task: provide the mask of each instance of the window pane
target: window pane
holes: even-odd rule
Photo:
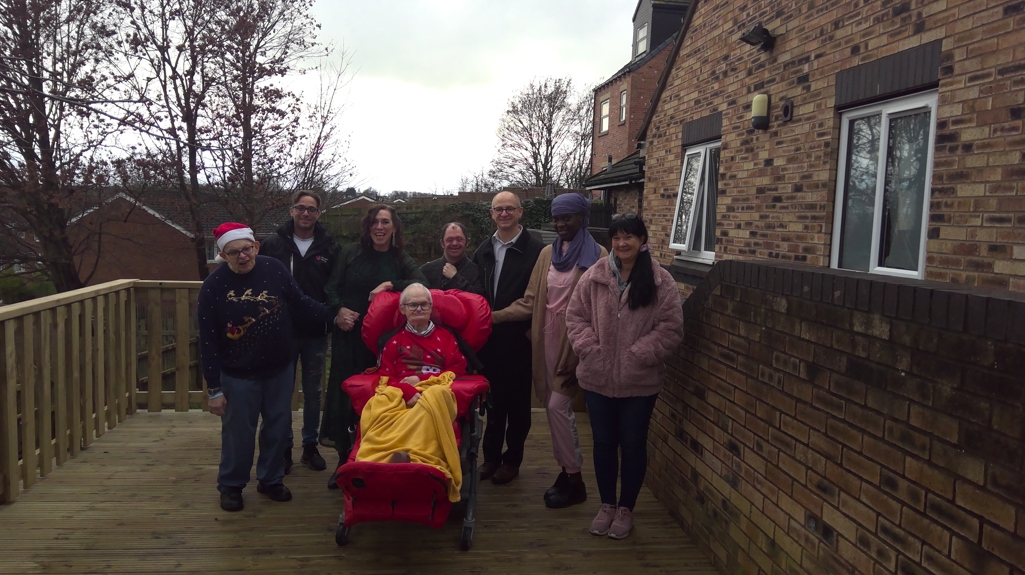
[[[926,186],[926,167],[928,156],[928,141],[931,122],[930,111],[924,111],[890,119],[888,129],[888,140],[879,261],[883,267],[917,271],[919,266],[923,211]]]
[[[626,118],[626,112],[627,92],[622,90],[620,100],[620,121],[624,121]]]
[[[609,127],[609,111],[610,109],[609,100],[603,100],[601,103],[601,116],[600,131],[603,132],[607,131]]]
[[[876,115],[851,121],[847,149],[847,171],[845,185],[840,249],[838,266],[842,268],[860,271],[869,271],[871,264],[870,258],[875,194],[879,160],[880,130],[880,116]]]
[[[677,212],[673,236],[674,244],[685,244],[687,239],[687,233],[690,222],[691,211],[699,183],[701,154],[697,153],[686,156],[681,184],[680,195],[677,207]]]
[[[705,220],[708,224],[704,231],[702,245],[697,248],[702,251],[713,252],[715,243],[715,230],[719,166],[720,148],[716,147],[708,150],[706,162],[706,180],[704,205],[705,209]],[[695,235],[697,244],[699,236]]]

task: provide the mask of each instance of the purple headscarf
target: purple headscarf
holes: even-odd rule
[[[587,227],[589,220],[590,200],[583,195],[573,192],[560,195],[552,200],[551,212],[553,216],[582,213],[583,221],[580,230],[571,242],[568,250],[563,254],[562,247],[563,243],[561,237],[557,238],[554,243],[552,253],[552,264],[559,272],[565,272],[571,269],[575,265],[585,270],[592,266],[601,256],[601,248],[588,231]]]

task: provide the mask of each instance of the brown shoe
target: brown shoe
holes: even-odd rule
[[[485,462],[479,466],[478,470],[480,474],[480,478],[482,481],[490,479],[494,474],[499,467],[499,464],[490,462]]]
[[[492,483],[498,485],[507,484],[518,476],[518,468],[507,464],[503,464],[496,470],[491,478]]]

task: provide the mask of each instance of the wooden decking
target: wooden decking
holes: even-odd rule
[[[138,413],[94,443],[78,457],[36,484],[11,505],[0,507],[0,574],[54,573],[266,573],[313,574],[476,573],[493,574],[660,573],[716,575],[714,568],[646,489],[638,502],[634,535],[622,542],[593,536],[586,530],[599,502],[590,466],[590,430],[584,415],[578,421],[586,455],[585,476],[590,491],[588,503],[564,510],[546,510],[540,497],[559,471],[553,464],[544,413],[535,413],[525,465],[518,479],[507,486],[482,485],[472,551],[458,550],[462,515],[454,511],[443,529],[396,523],[359,524],[353,528],[349,546],[337,548],[333,538],[342,501],[339,492],[326,490],[327,472],[314,472],[297,465],[285,481],[295,495],[292,503],[274,503],[255,492],[255,480],[245,492],[246,509],[233,515],[219,510],[215,481],[219,449],[219,419],[205,412],[171,413]]]

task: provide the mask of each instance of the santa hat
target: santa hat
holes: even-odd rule
[[[232,222],[226,222],[217,227],[213,232],[217,245],[219,251],[223,251],[226,245],[233,241],[241,239],[247,239],[255,242],[255,236],[253,230],[244,224]]]

